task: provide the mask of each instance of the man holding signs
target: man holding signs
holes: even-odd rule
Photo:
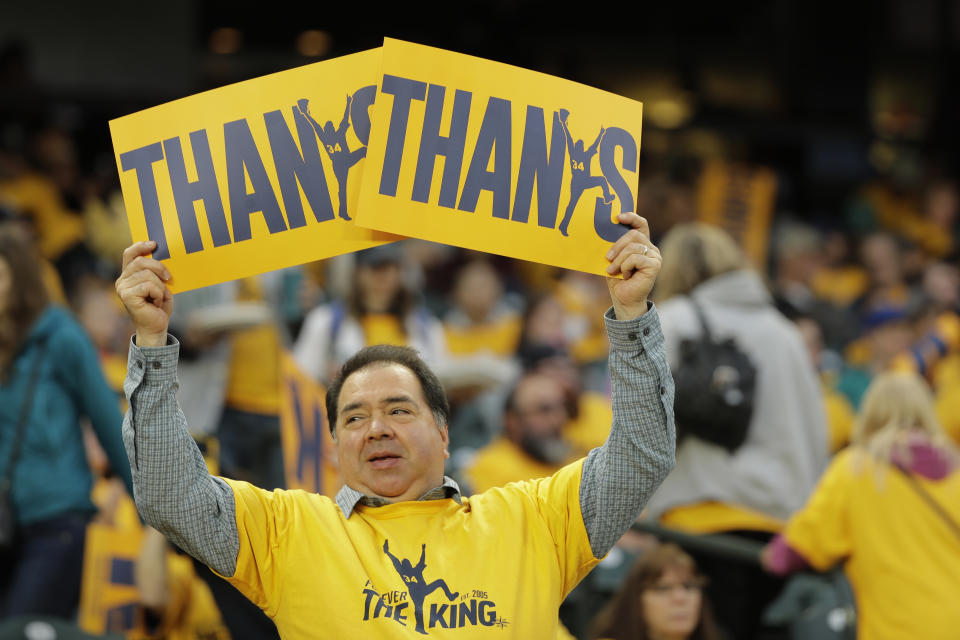
[[[454,629],[472,628],[471,637],[555,638],[559,604],[628,528],[672,466],[675,446],[672,378],[667,365],[657,313],[646,301],[661,265],[659,251],[651,244],[646,220],[626,212],[617,221],[631,228],[606,253],[611,278],[608,282],[612,304],[605,317],[611,346],[614,419],[606,444],[548,478],[510,485],[467,498],[443,472],[448,445],[446,399],[437,378],[410,349],[380,346],[364,349],[346,363],[327,393],[327,407],[344,485],[334,500],[300,491],[264,491],[246,483],[209,476],[176,402],[178,342],[166,333],[174,299],[164,283],[171,277],[165,266],[149,256],[155,245],[139,242],[124,252],[124,269],[116,287],[136,327],[125,388],[130,405],[124,424],[124,437],[132,468],[138,506],[145,520],[225,577],[273,618],[283,637],[461,637]]]

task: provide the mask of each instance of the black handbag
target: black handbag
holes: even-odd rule
[[[690,301],[701,326],[701,336],[680,342],[679,364],[672,370],[675,383],[675,420],[679,438],[694,436],[722,447],[731,453],[741,446],[746,439],[749,425],[753,412],[757,373],[754,365],[733,339],[719,340],[714,339],[701,306],[690,296]]]
[[[34,394],[46,344],[41,342],[33,363],[25,397],[14,432],[12,444],[3,475],[0,479],[0,549],[7,549],[13,546],[16,528],[16,519],[12,491],[12,483],[15,467],[22,445],[24,433],[32,407]]]

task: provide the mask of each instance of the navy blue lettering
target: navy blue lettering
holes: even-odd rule
[[[393,614],[393,619],[406,627],[406,614],[402,614],[403,610],[409,606],[409,603],[403,602],[395,606]]]
[[[543,108],[528,105],[527,111],[521,155],[511,220],[526,223],[528,219],[534,185],[534,177],[536,181],[538,226],[555,229],[563,174],[565,155],[565,137],[558,113],[554,112],[549,158],[547,154],[546,138]]]
[[[245,119],[224,123],[224,135],[227,169],[227,178],[234,238],[234,243],[251,239],[250,215],[261,211],[271,234],[286,230],[287,226],[248,125]],[[254,191],[247,193],[245,174],[249,176]]]
[[[449,136],[444,136],[439,133],[446,87],[430,84],[428,93],[417,164],[411,200],[426,203],[429,199],[436,157],[441,154],[445,158],[438,205],[451,208],[455,206],[463,159],[472,93],[460,90],[455,91],[454,102]]]
[[[382,611],[386,617],[390,617],[392,611],[392,607],[384,603],[382,599],[378,599],[374,611],[373,617],[376,618],[380,617]]]
[[[475,211],[480,191],[489,189],[493,194],[492,214],[496,217],[508,220],[510,200],[511,146],[511,102],[507,100],[490,96],[466,178],[458,209],[471,212]],[[494,171],[486,170],[491,156],[494,155]]]
[[[371,125],[369,114],[369,107],[374,104],[376,93],[376,85],[370,85],[358,89],[353,95],[350,110],[350,117],[353,130],[360,141],[365,147],[369,142],[369,136]]]
[[[495,610],[494,611],[495,603],[488,600],[484,600],[479,602],[479,621],[481,625],[488,626],[493,626],[497,618]]]
[[[111,633],[122,633],[133,629],[135,624],[137,615],[141,608],[138,603],[129,603],[116,606],[109,609],[105,612],[106,626],[105,631]]]
[[[468,620],[473,626],[477,624],[477,599],[471,599],[469,605],[465,602],[459,602],[459,626],[463,627]]]
[[[633,137],[626,131],[617,127],[606,128],[599,150],[599,155],[601,170],[610,187],[619,199],[621,212],[634,212],[634,202],[632,193],[626,181],[617,169],[615,154],[617,146],[623,150],[621,167],[632,172],[637,160],[637,146]],[[597,198],[594,215],[594,227],[598,236],[607,241],[614,242],[630,228],[611,221],[612,203],[606,205],[601,198]]]
[[[264,113],[264,119],[275,165],[282,199],[291,229],[305,226],[306,222],[298,186],[298,181],[317,221],[321,222],[333,219],[334,213],[319,149],[314,131],[310,123],[297,108],[293,106],[292,111],[302,152],[298,148],[280,110]]]
[[[123,171],[135,170],[149,239],[157,243],[156,249],[153,253],[154,258],[160,260],[168,259],[170,256],[164,229],[152,164],[163,159],[163,151],[160,141],[152,144],[120,154],[120,163]]]
[[[363,592],[365,595],[364,615],[363,620],[369,620],[370,612],[370,606],[374,599],[379,597],[377,593],[370,589],[364,589]]]
[[[322,451],[323,444],[320,429],[324,428],[323,417],[318,407],[314,407],[313,420],[313,429],[308,430],[305,422],[297,388],[295,384],[291,382],[290,387],[293,403],[293,409],[299,443],[297,458],[296,476],[301,482],[305,482],[306,468],[310,467],[313,471],[313,486],[319,490],[321,481]]]
[[[205,129],[189,133],[197,175],[197,181],[188,180],[180,139],[176,137],[168,139],[163,142],[165,156],[180,225],[186,251],[189,254],[203,249],[194,203],[199,200],[203,202],[208,224],[215,247],[231,244],[230,238],[207,135]]]
[[[398,183],[406,135],[411,100],[424,100],[427,87],[426,83],[390,75],[384,75],[380,92],[394,95],[379,191],[380,194],[395,197]]]
[[[438,625],[442,628],[449,628],[443,617],[448,608],[447,604],[438,605],[436,603],[431,604],[429,622],[428,627],[433,628]]]

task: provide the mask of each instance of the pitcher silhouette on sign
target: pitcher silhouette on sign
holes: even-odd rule
[[[606,129],[602,126],[597,137],[591,146],[584,151],[584,143],[583,139],[574,141],[574,137],[566,123],[570,112],[566,109],[559,109],[559,116],[564,132],[571,165],[570,199],[559,228],[562,236],[568,236],[567,229],[574,210],[584,190],[600,186],[603,191],[605,205],[611,203],[614,197],[610,191],[606,179],[602,176],[590,176],[590,164],[592,157],[596,154]]]
[[[301,113],[308,119],[324,147],[331,160],[339,188],[339,217],[345,220],[351,219],[347,211],[347,180],[350,168],[366,155],[367,147],[363,146],[351,152],[347,142],[346,135],[350,125],[350,109],[353,97],[348,95],[346,99],[346,107],[340,124],[336,129],[329,119],[323,127],[313,118],[309,110],[309,100],[305,98],[298,100],[297,106]]]
[[[416,625],[415,630],[420,633],[426,635],[423,616],[423,604],[425,597],[439,588],[443,590],[447,598],[452,601],[458,597],[459,592],[451,592],[443,579],[439,579],[429,584],[425,583],[423,573],[426,566],[425,559],[425,544],[422,545],[421,557],[417,565],[413,566],[408,559],[400,559],[390,553],[388,540],[384,540],[383,551],[391,560],[397,572],[404,581],[414,606]]]

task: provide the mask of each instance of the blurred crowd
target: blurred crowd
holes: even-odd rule
[[[955,179],[931,164],[907,181],[893,170],[851,188],[826,220],[777,211],[768,230],[767,260],[751,259],[723,229],[699,222],[695,156],[683,179],[653,158],[643,164],[638,203],[665,258],[655,295],[671,364],[678,365],[682,343],[702,332],[691,298],[699,304],[714,335],[734,338],[758,369],[757,396],[747,438],[732,451],[681,431],[676,469],[651,501],[644,520],[691,535],[731,534],[764,548],[762,564],[667,544],[648,533],[630,532],[560,610],[562,620],[576,637],[753,638],[789,637],[766,617],[794,570],[826,571],[844,560],[860,614],[860,637],[884,637],[883,629],[927,629],[922,638],[948,637],[960,587],[960,533],[947,524],[960,516],[960,485],[956,449],[960,441],[960,197]],[[196,438],[219,473],[270,488],[286,486],[281,435],[281,358],[286,351],[306,374],[322,384],[358,347],[379,343],[413,345],[443,380],[452,405],[450,474],[468,494],[516,480],[545,476],[604,442],[612,418],[603,314],[610,300],[601,277],[414,240],[405,241],[178,295],[172,331],[182,342],[181,401]],[[82,566],[86,525],[139,531],[119,431],[130,324],[113,290],[122,251],[131,241],[113,159],[105,139],[91,143],[67,122],[11,119],[0,125],[0,454],[10,455],[26,389],[37,386],[35,402],[52,416],[44,434],[24,436],[12,491],[31,491],[13,550],[3,550],[5,568],[63,546],[55,567],[0,569],[0,619],[24,612],[73,617],[92,566]],[[220,581],[147,530],[130,581],[142,606],[87,631],[122,630],[130,637],[268,637],[275,632]],[[53,599],[40,583],[32,603],[23,576],[53,572],[61,589]],[[921,484],[945,517],[912,490],[906,479]]]

